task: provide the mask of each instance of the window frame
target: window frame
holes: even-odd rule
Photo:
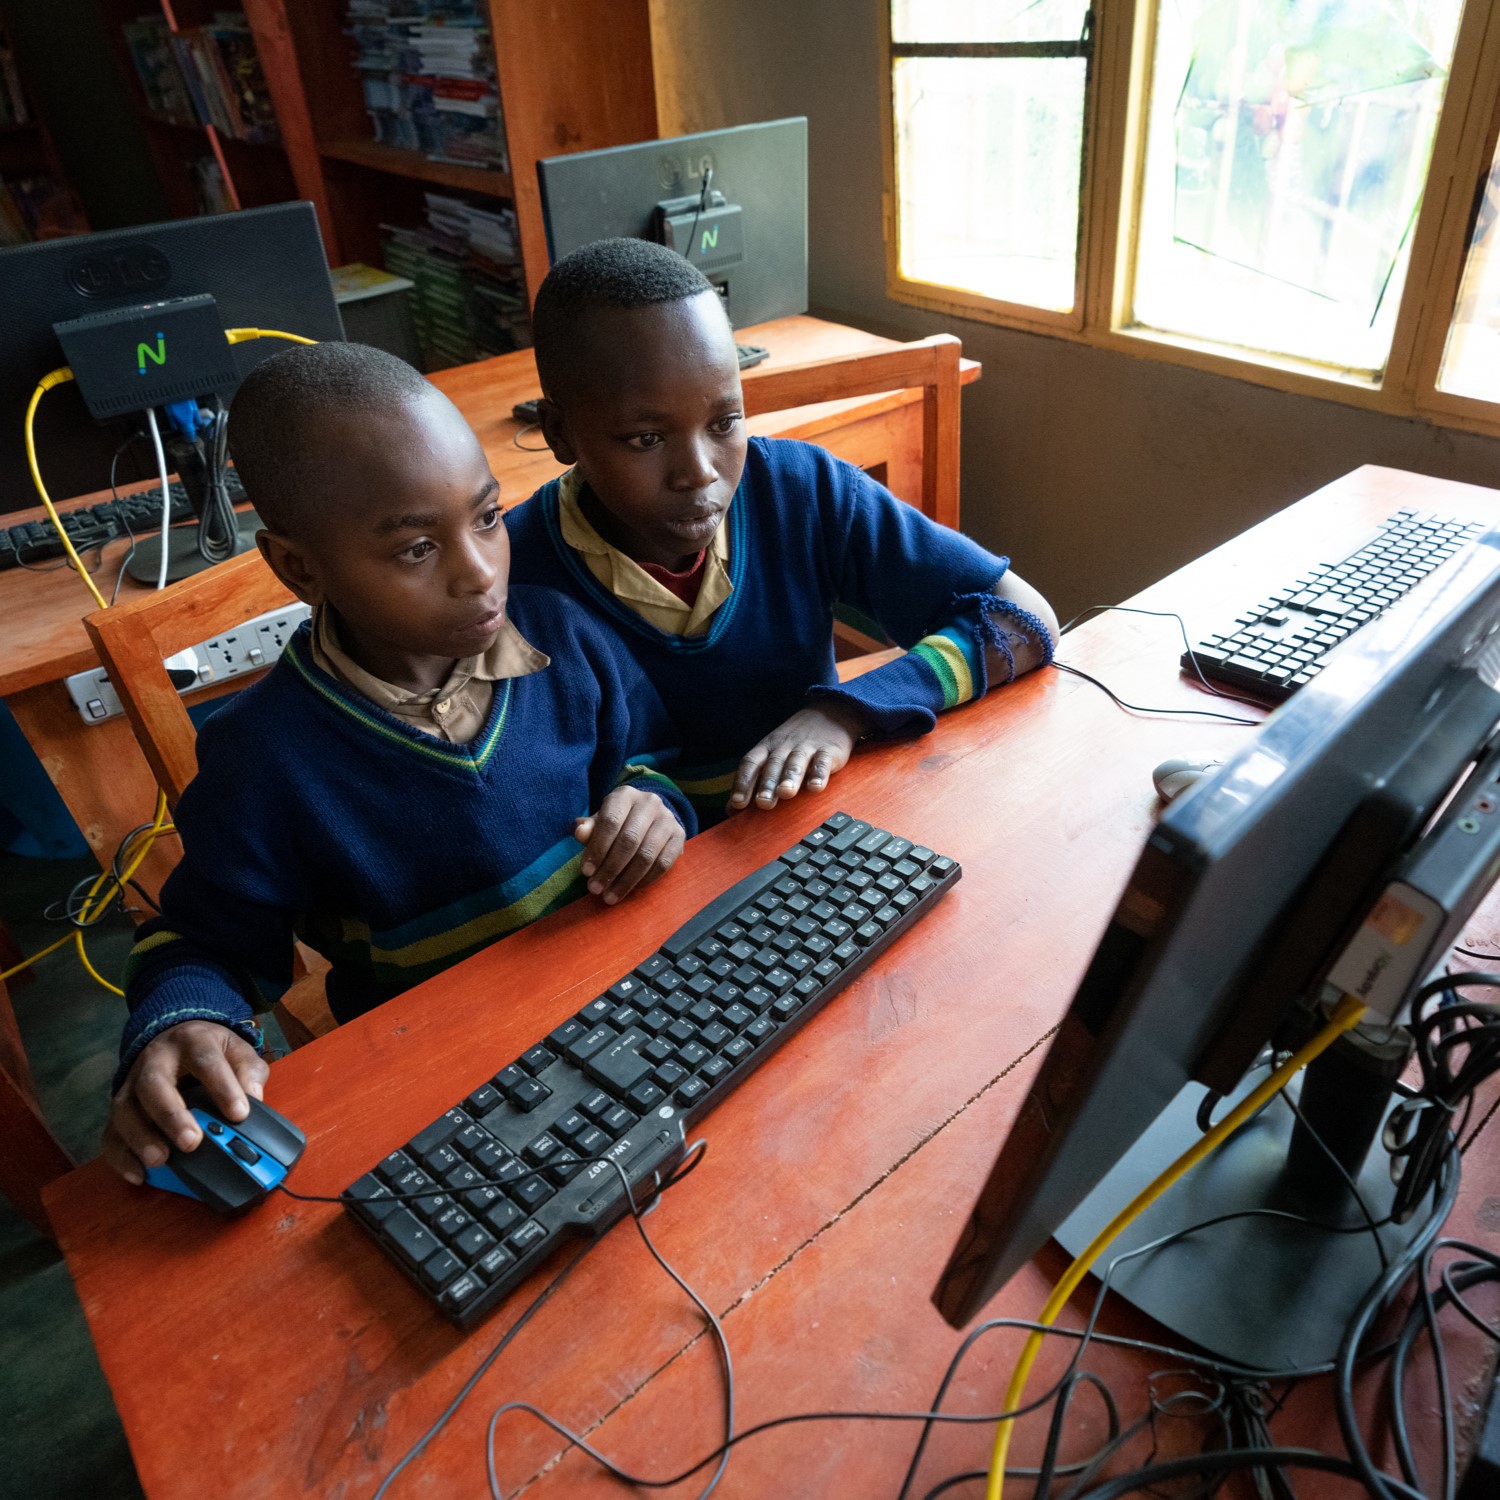
[[[1279,390],[1500,437],[1500,393],[1493,402],[1441,392],[1436,383],[1465,265],[1476,187],[1489,170],[1500,134],[1500,6],[1469,0],[1464,7],[1386,368],[1378,379],[1315,361],[1270,355],[1132,325],[1135,235],[1143,188],[1147,117],[1158,0],[1094,0],[1086,83],[1075,306],[1062,315],[903,277],[899,263],[899,198],[896,172],[895,61],[913,50],[892,44],[891,3],[882,4],[884,228],[887,296],[899,303],[1231,377]]]

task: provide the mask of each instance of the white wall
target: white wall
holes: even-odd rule
[[[879,29],[883,0],[652,0],[661,132],[665,135],[798,114],[808,115],[810,136],[810,295],[814,312],[903,338],[951,330],[984,365],[983,378],[963,396],[963,526],[983,542],[1014,557],[1017,570],[1046,591],[1062,613],[1122,597],[1340,474],[1368,461],[1500,487],[1500,442],[1118,354],[903,307],[884,296]]]

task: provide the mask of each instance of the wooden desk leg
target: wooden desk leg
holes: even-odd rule
[[[133,828],[151,818],[157,795],[156,783],[124,715],[96,724],[84,724],[61,682],[54,682],[27,689],[5,700],[30,745],[34,749],[101,866],[107,868],[121,839]],[[146,860],[137,877],[152,896],[177,860],[177,843],[170,840]]]
[[[40,1197],[43,1186],[71,1170],[74,1163],[48,1130],[38,1106],[30,1072],[5,984],[0,980],[0,1193],[4,1194],[37,1229],[50,1239],[56,1239]]]

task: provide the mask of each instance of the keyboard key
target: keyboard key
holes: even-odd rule
[[[575,1150],[580,1157],[587,1158],[601,1157],[613,1142],[610,1135],[595,1125],[585,1130],[574,1144]]]
[[[576,1037],[585,1033],[588,1028],[581,1022],[571,1017],[549,1035],[548,1044],[559,1053]]]
[[[810,999],[822,990],[822,981],[813,976],[809,975],[798,981],[791,993],[805,1001]]]
[[[557,1189],[544,1176],[537,1174],[514,1185],[510,1190],[511,1197],[525,1212],[532,1213],[554,1195]]]
[[[468,1162],[459,1161],[444,1174],[442,1180],[445,1186],[454,1192],[460,1192],[480,1184],[482,1180],[480,1173]]]
[[[708,1059],[699,1070],[699,1077],[708,1082],[711,1087],[731,1071],[731,1063],[722,1056],[716,1056]]]
[[[472,1123],[466,1126],[453,1137],[450,1148],[463,1151],[466,1155],[471,1155],[487,1142],[493,1139],[488,1132],[477,1125]]]
[[[601,1090],[594,1090],[578,1106],[581,1112],[596,1124],[611,1110],[618,1107],[617,1102],[608,1094]]]
[[[472,1223],[450,1242],[451,1249],[466,1262],[474,1260],[495,1244],[493,1236],[478,1224]]]
[[[373,1174],[365,1174],[347,1189],[348,1195],[359,1201],[364,1217],[374,1222],[381,1222],[395,1212],[401,1205],[393,1196],[390,1187],[381,1181]]]
[[[499,1106],[502,1101],[502,1097],[498,1090],[488,1083],[473,1092],[465,1101],[465,1107],[472,1115],[483,1116]]]
[[[684,1105],[691,1105],[704,1096],[708,1091],[708,1085],[698,1078],[689,1078],[678,1089],[675,1096],[678,1103]]]
[[[544,1165],[564,1149],[561,1142],[548,1132],[543,1132],[524,1147],[521,1154],[526,1161],[534,1166]]]
[[[668,1061],[675,1055],[675,1049],[671,1042],[662,1037],[658,1037],[653,1039],[641,1048],[641,1054],[654,1064],[659,1065]]]
[[[435,1291],[439,1291],[461,1271],[462,1267],[460,1261],[451,1251],[445,1249],[429,1257],[420,1267],[420,1273],[424,1282]]]
[[[638,1024],[643,1013],[633,1005],[619,1005],[609,1013],[608,1022],[617,1032],[629,1029]],[[652,996],[652,1006],[661,998],[650,992]],[[643,989],[642,994],[649,993]]]
[[[654,1082],[668,1092],[689,1075],[689,1069],[676,1061],[667,1061],[656,1068],[651,1075]]]
[[[705,1026],[718,1018],[718,1008],[713,1002],[706,1000],[700,1000],[690,1007],[685,1018],[692,1021],[697,1026]]]
[[[450,1110],[439,1119],[414,1136],[408,1144],[408,1150],[418,1155],[446,1144],[462,1127],[470,1122],[468,1116],[457,1110]]]
[[[646,1014],[642,1019],[641,1028],[653,1036],[665,1031],[672,1023],[675,1018],[664,1009],[658,1008]]]
[[[525,1216],[515,1203],[502,1197],[483,1214],[484,1221],[497,1235],[506,1236]]]
[[[529,1219],[512,1232],[506,1241],[507,1247],[518,1257],[523,1256],[547,1237],[547,1230],[534,1219]]]
[[[630,1109],[623,1105],[615,1105],[597,1119],[599,1126],[613,1138],[618,1138],[636,1124],[638,1118]]]
[[[539,1044],[524,1052],[519,1060],[519,1066],[535,1077],[556,1061],[556,1054],[544,1044]]]
[[[653,954],[636,968],[636,973],[643,981],[653,982],[661,975],[670,969],[670,961],[660,954]]]
[[[393,1246],[409,1264],[417,1268],[441,1247],[435,1232],[420,1222],[409,1209],[400,1209],[386,1218],[381,1227],[382,1237]]]
[[[776,1032],[774,1021],[763,1015],[748,1027],[743,1035],[756,1045],[760,1045]]]
[[[710,1049],[695,1039],[680,1048],[677,1055],[680,1062],[691,1071],[696,1070],[710,1053]]]
[[[508,1098],[513,1096],[513,1091],[527,1080],[528,1075],[516,1064],[510,1064],[495,1075],[491,1083]]]
[[[628,1096],[630,1090],[647,1077],[652,1065],[638,1052],[638,1046],[645,1044],[646,1038],[642,1032],[627,1032],[608,1047],[594,1055],[586,1065],[586,1070],[592,1078],[617,1094]]]
[[[515,1261],[515,1256],[502,1245],[496,1245],[481,1257],[471,1274],[475,1274],[484,1282],[491,1283],[500,1278]]]
[[[376,1169],[381,1178],[389,1184],[396,1180],[407,1171],[411,1170],[415,1165],[411,1158],[403,1151],[398,1150],[385,1157]]]
[[[747,988],[741,1002],[758,1013],[764,1012],[776,998],[775,993],[761,984]]]
[[[788,1018],[798,1010],[804,1002],[802,997],[792,994],[787,994],[778,999],[772,1008],[772,1014],[778,1018],[784,1020]]]
[[[456,1278],[442,1291],[441,1300],[444,1305],[454,1310],[460,1310],[466,1307],[480,1295],[484,1288],[484,1280],[473,1272],[465,1272]]]
[[[665,1095],[661,1088],[647,1079],[644,1079],[626,1092],[626,1101],[636,1111],[643,1114],[664,1099]]]
[[[752,1053],[753,1049],[752,1042],[745,1036],[736,1036],[725,1047],[722,1055],[732,1064],[737,1064]]]
[[[552,1090],[535,1078],[525,1077],[511,1092],[510,1097],[513,1104],[524,1112],[529,1112],[551,1095]]]
[[[741,1003],[735,1003],[725,1008],[718,1019],[733,1032],[739,1032],[754,1019],[754,1012]]]
[[[489,1140],[481,1144],[472,1155],[471,1160],[481,1173],[487,1178],[493,1177],[495,1171],[507,1157],[508,1153],[497,1141]]]
[[[581,1066],[616,1039],[619,1035],[612,1026],[602,1022],[583,1035],[575,1038],[564,1048],[564,1055],[577,1066]]]
[[[763,982],[765,987],[778,995],[784,994],[791,986],[794,981],[794,976],[784,968],[778,967],[765,974]]]
[[[620,1003],[618,998],[600,996],[578,1011],[575,1017],[586,1029],[591,1028],[606,1017],[615,1004]],[[632,993],[636,986],[634,980],[630,981]]]
[[[703,1028],[700,1034],[701,1043],[711,1051],[718,1051],[734,1034],[729,1027],[716,1020],[709,1025]]]
[[[499,1188],[491,1182],[487,1182],[482,1185],[471,1188],[463,1196],[464,1204],[471,1213],[477,1216],[482,1216],[498,1202],[502,1200],[502,1194]]]
[[[422,1154],[420,1159],[423,1167],[434,1177],[441,1177],[462,1159],[452,1145],[445,1145]]]
[[[591,1123],[579,1110],[570,1110],[558,1118],[551,1127],[551,1133],[569,1145],[573,1145],[578,1135],[591,1127]]]

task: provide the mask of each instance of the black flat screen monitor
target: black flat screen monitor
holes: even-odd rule
[[[1325,976],[1399,868],[1443,828],[1445,798],[1469,776],[1494,775],[1493,738],[1500,718],[1500,534],[1492,531],[1356,635],[1218,771],[1168,807],[1152,833],[942,1276],[933,1300],[955,1327],[967,1322],[1053,1235],[1073,1254],[1201,1133],[1199,1109],[1207,1087],[1233,1096],[1265,1046],[1295,1028],[1289,1047],[1307,1039],[1333,991]],[[1317,1361],[1380,1266],[1369,1234],[1284,1236],[1263,1218],[1196,1235],[1169,1253],[1138,1262],[1142,1293],[1120,1278],[1127,1298],[1193,1342],[1261,1369]],[[1108,1253],[1228,1211],[1305,1201],[1285,1172],[1292,1113],[1279,1103],[1198,1167]],[[1361,1183],[1380,1205],[1391,1200],[1389,1161],[1379,1147],[1370,1152]],[[1340,1215],[1342,1187],[1325,1184],[1313,1213]],[[1491,868],[1459,896],[1471,908],[1495,872]],[[1165,1265],[1154,1286],[1143,1286],[1153,1258]],[[1442,948],[1413,956],[1427,968]],[[1285,1239],[1281,1264],[1268,1245]],[[1223,1194],[1208,1193],[1217,1171]]]
[[[30,244],[0,250],[0,326],[5,332],[6,357],[0,369],[0,512],[38,504],[24,453],[23,422],[27,403],[40,377],[66,362],[52,325],[108,310],[202,294],[212,295],[225,327],[270,327],[322,341],[344,338],[313,206],[304,201]],[[35,434],[40,469],[54,501],[109,488],[112,458],[140,418],[100,423],[90,416],[74,383],[49,390],[38,408]],[[151,478],[157,473],[149,442],[131,443],[117,466],[121,481]],[[278,340],[240,342],[231,350],[238,377],[287,345]]]
[[[539,160],[537,167],[551,263],[599,238],[632,237],[668,243],[696,264],[724,296],[732,325],[739,328],[807,311],[807,121],[798,117]]]

